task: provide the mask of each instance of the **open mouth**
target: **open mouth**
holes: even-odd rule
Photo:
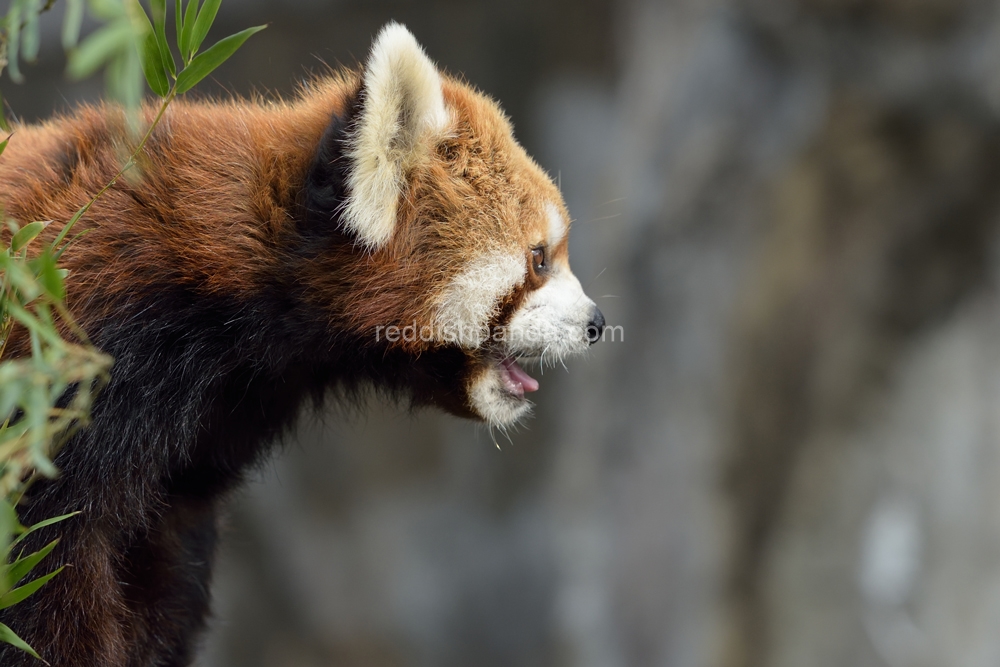
[[[517,398],[523,398],[524,394],[539,390],[539,382],[530,376],[518,363],[514,357],[509,356],[497,361],[497,366],[505,392]]]

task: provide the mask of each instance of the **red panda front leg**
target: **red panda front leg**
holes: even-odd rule
[[[209,584],[211,564],[217,539],[216,514],[212,502],[179,497],[170,499],[169,504],[151,528],[133,539],[130,547],[123,549],[108,538],[115,533],[101,524],[76,517],[60,525],[60,544],[45,561],[55,566],[66,563],[68,567],[27,600],[0,613],[0,621],[5,622],[53,667],[187,667],[193,658],[194,641],[204,627],[209,608]],[[37,667],[38,660],[10,646],[0,643],[0,664],[4,667]],[[38,549],[44,541],[35,539],[29,549]]]
[[[118,580],[117,555],[111,539],[112,531],[98,522],[87,522],[78,516],[59,525],[60,543],[44,562],[53,566],[66,564],[65,569],[33,595],[19,604],[0,612],[0,621],[5,622],[53,667],[127,667],[130,638],[126,631],[129,614],[125,605],[122,588]],[[0,644],[0,665],[7,667],[35,667],[40,664],[35,658],[6,644]],[[38,548],[43,544],[40,540],[33,540],[30,549]],[[43,532],[51,539],[50,528]],[[39,568],[38,574],[44,574],[45,570]]]
[[[130,656],[129,666],[187,667],[191,663],[197,638],[204,628],[210,605],[209,582],[218,533],[214,503],[201,498],[174,496],[167,499],[167,506],[154,525],[127,550],[122,566],[126,603],[134,615],[134,655]]]

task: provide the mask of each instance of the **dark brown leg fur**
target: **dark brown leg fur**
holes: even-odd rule
[[[157,526],[128,550],[125,557],[123,581],[127,604],[134,614],[134,651],[130,652],[129,667],[186,667],[193,660],[197,637],[204,628],[210,605],[209,581],[217,537],[216,515],[213,504],[207,501],[173,497]]]
[[[54,667],[186,667],[192,661],[196,641],[208,615],[210,567],[217,536],[214,506],[208,501],[172,498],[153,528],[137,537],[126,549],[114,544],[110,528],[79,515],[59,525],[60,544],[45,562],[51,566],[40,570],[39,574],[63,563],[68,567],[30,598],[0,616]],[[0,664],[4,667],[38,667],[41,663],[21,651],[0,644]],[[43,540],[37,540],[29,548],[38,548]]]
[[[69,564],[62,572],[26,601],[7,610],[0,619],[6,622],[54,667],[125,667],[128,641],[124,629],[129,613],[125,607],[117,577],[116,551],[108,538],[110,532],[99,523],[88,523],[77,517],[64,523],[61,532],[61,542],[45,563],[53,565]],[[25,653],[6,645],[0,645],[0,665],[7,667],[38,667],[41,663]],[[16,618],[7,618],[15,608]]]

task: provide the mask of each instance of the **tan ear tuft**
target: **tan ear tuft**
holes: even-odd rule
[[[352,162],[348,180],[349,192],[344,211],[346,225],[357,237],[359,243],[373,250],[386,245],[395,228],[398,202],[403,191],[406,172],[425,154],[432,138],[445,132],[451,120],[444,101],[440,76],[437,69],[408,30],[399,23],[389,23],[380,32],[374,43],[364,72],[362,108],[350,138],[348,155]]]

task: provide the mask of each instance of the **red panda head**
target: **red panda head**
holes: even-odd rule
[[[605,320],[569,268],[567,245],[570,218],[557,187],[514,139],[510,123],[494,102],[457,79],[441,74],[405,27],[391,23],[380,32],[357,84],[354,99],[329,128],[310,179],[315,191],[327,193],[307,200],[306,207],[336,220],[351,247],[350,270],[331,269],[327,294],[341,294],[337,316],[348,319],[354,335],[366,335],[387,351],[407,353],[421,370],[420,389],[427,401],[496,426],[511,425],[530,411],[531,403],[523,396],[539,386],[518,364],[519,359],[551,364],[584,350],[600,336]]]

